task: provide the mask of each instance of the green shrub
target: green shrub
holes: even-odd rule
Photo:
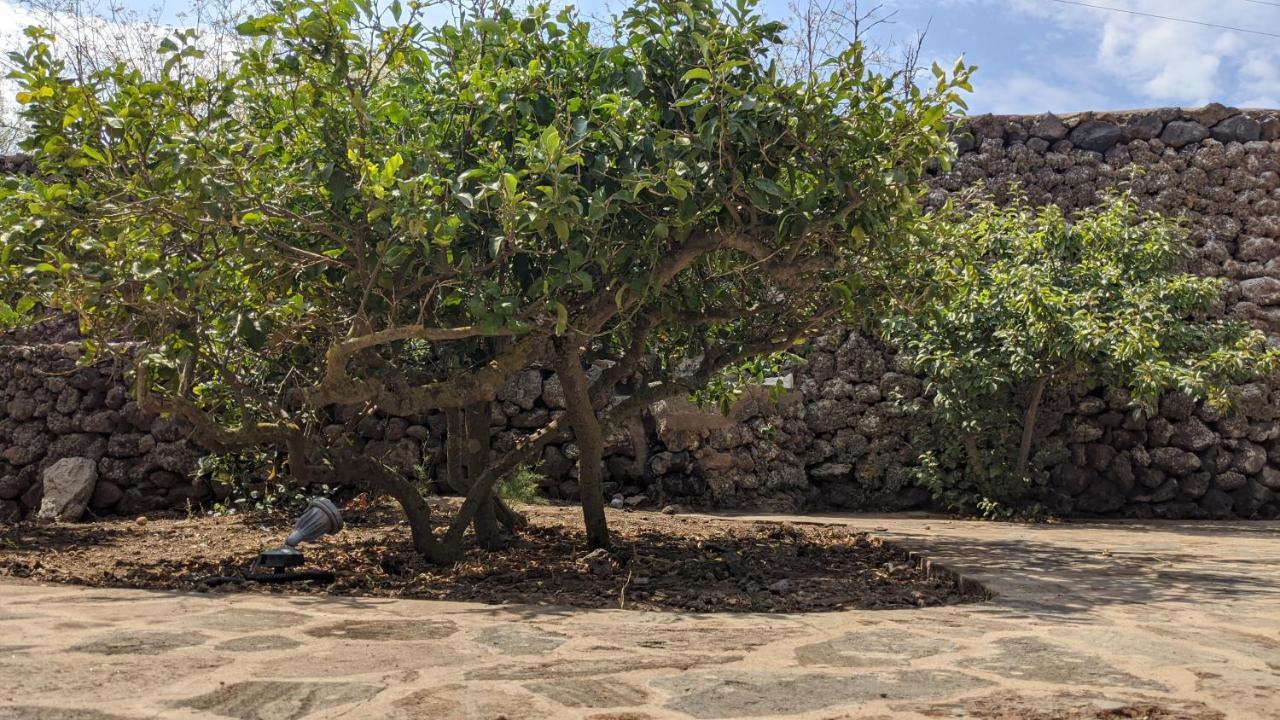
[[[1130,390],[1133,413],[1148,413],[1164,392],[1177,391],[1220,407],[1230,405],[1232,385],[1280,368],[1280,352],[1266,348],[1265,336],[1240,322],[1213,318],[1222,294],[1221,280],[1180,272],[1191,248],[1186,234],[1176,222],[1140,211],[1131,196],[1116,195],[1070,219],[1056,206],[1034,208],[1018,197],[1007,208],[983,201],[960,212],[948,208],[937,218],[938,252],[921,259],[920,277],[932,277],[931,296],[885,323],[886,336],[910,356],[930,387],[938,449],[925,457],[920,480],[948,508],[998,517],[1041,512],[1035,501],[1046,470],[1032,463],[1038,413],[1046,395],[1086,379]]]
[[[529,467],[520,467],[499,481],[495,489],[499,497],[508,502],[527,504],[546,504],[546,499],[539,493],[539,487],[541,476]]]

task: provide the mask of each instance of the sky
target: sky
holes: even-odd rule
[[[880,26],[876,40],[882,44],[901,42],[928,27],[923,56],[949,67],[961,56],[978,67],[969,112],[1026,113],[1124,109],[1172,105],[1192,106],[1214,101],[1233,106],[1280,108],[1280,0],[1080,0],[1084,3],[1238,28],[1229,30],[1093,8],[1064,0],[879,0],[884,12],[893,12],[892,23]],[[16,48],[23,17],[14,0],[0,0],[0,49]],[[164,21],[179,24],[184,0],[171,0],[160,6]],[[787,15],[788,0],[763,0],[764,14],[781,19]],[[609,0],[583,0],[577,4],[587,14],[600,14]],[[144,12],[157,7],[153,0],[118,0]],[[862,0],[863,10],[875,1]]]

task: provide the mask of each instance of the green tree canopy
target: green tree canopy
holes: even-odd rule
[[[187,33],[164,42],[168,59],[158,80],[119,63],[82,81],[69,80],[42,30],[15,60],[37,174],[7,181],[1,196],[6,302],[16,311],[53,307],[76,311],[93,338],[136,338],[149,348],[139,381],[143,400],[181,415],[217,450],[288,447],[290,471],[302,481],[375,482],[406,505],[422,552],[448,558],[496,477],[571,426],[583,445],[582,484],[594,544],[606,543],[591,438],[609,423],[667,394],[689,391],[744,359],[785,348],[832,319],[873,308],[902,284],[919,228],[918,198],[925,169],[948,155],[945,115],[958,107],[970,70],[961,64],[906,92],[867,67],[856,45],[803,81],[780,80],[771,58],[783,27],[760,17],[754,3],[642,1],[615,19],[615,43],[601,46],[571,9],[554,13],[544,5],[428,30],[414,5],[282,0],[238,29],[254,40],[229,70],[203,75],[193,69],[201,50]],[[417,490],[349,450],[348,438],[318,438],[316,414],[336,403],[397,413],[456,412],[488,401],[515,372],[534,363],[556,366],[565,383],[569,412],[479,474],[441,546]],[[599,417],[593,409],[645,353],[658,353],[667,369],[628,402]],[[582,372],[583,353],[617,358],[615,369],[591,386]],[[677,359],[701,359],[678,374]]]
[[[1134,412],[1151,411],[1162,393],[1178,391],[1223,407],[1230,404],[1232,384],[1280,369],[1280,352],[1267,347],[1265,336],[1244,323],[1214,317],[1224,291],[1220,280],[1180,272],[1191,250],[1186,233],[1176,221],[1140,211],[1132,197],[1118,194],[1069,218],[1054,204],[1035,209],[1019,198],[1004,208],[987,201],[946,212],[938,218],[939,250],[925,262],[938,294],[914,312],[897,315],[885,325],[889,338],[907,352],[934,392],[932,410],[946,433],[939,475],[931,479],[936,493],[959,510],[996,509],[1003,503],[1024,499],[1034,477],[1030,462],[1039,405],[1047,389],[1087,379],[1130,390]]]

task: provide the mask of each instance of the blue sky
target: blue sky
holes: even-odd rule
[[[1238,106],[1280,108],[1280,38],[1104,11],[1051,0],[880,0],[886,11],[894,11],[893,23],[877,29],[880,43],[900,41],[929,26],[924,55],[948,65],[961,55],[980,67],[970,102],[971,112],[1031,113],[1201,104],[1210,100]],[[1093,4],[1280,34],[1280,0],[1084,0]],[[22,18],[11,0],[0,0],[0,38],[10,38]],[[789,0],[763,0],[765,14],[784,19]],[[183,0],[169,0],[163,7],[165,19],[172,22],[184,6]],[[578,6],[591,15],[605,11],[607,0],[584,0]],[[156,6],[150,0],[124,0],[125,4],[146,10]],[[862,0],[863,8],[878,3]]]

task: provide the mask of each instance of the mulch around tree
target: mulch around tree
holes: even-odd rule
[[[453,566],[429,565],[413,551],[408,530],[392,506],[377,504],[345,511],[346,529],[304,547],[308,568],[332,571],[336,577],[332,584],[299,583],[267,585],[244,581],[211,586],[202,578],[242,575],[260,550],[279,545],[290,530],[292,518],[265,516],[148,517],[145,522],[115,518],[87,523],[0,525],[0,576],[101,587],[415,598],[500,604],[529,604],[664,611],[731,612],[800,612],[921,607],[979,601],[984,597],[960,592],[952,582],[929,578],[909,564],[901,550],[848,526],[719,520],[641,511],[608,511],[615,544],[608,562],[590,562],[576,507],[524,507],[530,524],[497,552],[469,546],[462,560]],[[451,513],[453,503],[444,499],[438,509]]]

